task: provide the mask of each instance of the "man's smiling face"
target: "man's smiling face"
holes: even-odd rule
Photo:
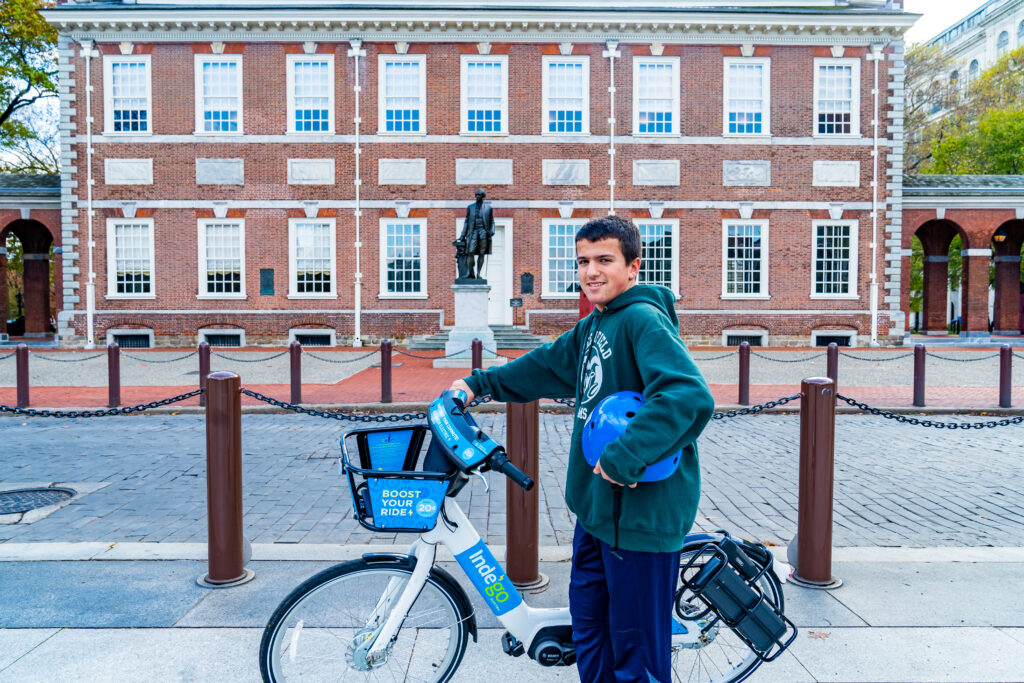
[[[631,263],[627,264],[623,255],[619,240],[614,238],[607,238],[592,242],[583,238],[576,242],[578,278],[582,290],[587,298],[600,311],[617,296],[635,284],[641,261],[638,257]]]

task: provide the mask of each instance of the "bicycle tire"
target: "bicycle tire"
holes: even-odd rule
[[[672,683],[738,683],[749,678],[762,662],[728,627],[720,623],[713,627],[715,633],[707,644],[701,647],[692,649],[673,647],[672,658]],[[780,583],[773,571],[768,571],[759,579],[759,586],[766,596],[783,611],[784,597]],[[763,566],[767,561],[767,551],[753,545],[736,541],[748,555]],[[704,540],[684,545],[681,556],[682,567],[706,544]],[[705,605],[694,601],[695,609],[704,613]],[[699,570],[701,564],[696,564],[690,569]]]
[[[289,594],[277,608],[266,625],[260,645],[260,667],[263,680],[268,683],[282,683],[300,680],[377,680],[390,671],[394,680],[440,683],[450,680],[463,658],[472,626],[473,613],[464,595],[458,594],[449,576],[437,568],[433,568],[382,661],[371,669],[360,667],[357,651],[372,631],[368,621],[394,580],[399,580],[391,594],[398,595],[412,573],[412,565],[399,561],[383,563],[360,559],[333,566],[309,578]],[[383,615],[375,624],[383,624]]]

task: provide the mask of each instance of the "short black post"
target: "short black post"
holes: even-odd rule
[[[380,350],[381,358],[381,403],[392,403],[392,343],[388,338],[381,342]]]
[[[479,338],[474,338],[471,345],[472,363],[472,369],[478,369],[482,368],[482,342]]]
[[[289,346],[290,362],[290,381],[291,385],[290,402],[296,405],[302,403],[301,370],[301,358],[302,348],[299,342],[296,340],[291,342]]]
[[[926,347],[922,344],[916,344],[914,350],[913,406],[918,407],[925,407],[925,379],[926,357]]]
[[[837,395],[838,393],[837,381],[838,375],[839,349],[837,344],[833,342],[828,345],[827,350],[827,362],[826,375],[834,384],[834,390]]]
[[[16,364],[17,408],[27,408],[30,404],[29,377],[29,350],[27,345],[23,344],[18,344],[16,348]]]
[[[1011,346],[1007,345],[1003,345],[1000,350],[1000,374],[999,397],[999,404],[1001,408],[1008,408],[1012,407],[1012,361],[1013,355]]]
[[[202,341],[198,346],[199,370],[199,386],[202,391],[199,398],[200,402],[200,406],[206,406],[207,377],[210,373],[210,355],[211,351],[208,342]]]
[[[108,407],[115,408],[121,406],[120,389],[120,352],[119,345],[112,341],[108,346],[107,350],[108,370]]]
[[[750,344],[744,340],[739,347],[739,392],[738,401],[739,405],[747,406],[750,405],[750,357],[751,351]]]

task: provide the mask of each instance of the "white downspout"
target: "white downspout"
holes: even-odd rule
[[[362,215],[360,201],[361,178],[360,173],[360,160],[361,156],[360,137],[360,97],[361,87],[359,77],[359,58],[367,53],[361,47],[361,40],[351,40],[348,55],[354,58],[355,84],[353,88],[355,97],[354,134],[354,171],[355,177],[354,181],[355,257],[354,306],[354,338],[352,343],[354,347],[361,347],[361,286],[362,276],[360,263],[361,247],[360,219]]]
[[[869,58],[874,62],[873,110],[874,114],[873,127],[873,148],[872,153],[873,161],[872,238],[870,243],[872,256],[871,261],[870,286],[871,346],[879,346],[878,337],[879,287],[877,271],[878,255],[877,247],[879,210],[879,159],[880,155],[879,144],[880,140],[879,135],[880,118],[879,101],[879,64],[882,58],[882,44],[871,44],[871,54]]]
[[[606,41],[606,50],[602,52],[602,56],[609,59],[610,76],[609,93],[609,147],[608,151],[609,157],[609,215],[615,215],[614,203],[615,183],[615,107],[615,96],[616,90],[614,82],[614,59],[621,56],[617,41]]]
[[[95,330],[94,326],[95,306],[95,271],[93,259],[95,243],[93,233],[94,212],[93,203],[93,162],[92,127],[93,119],[91,111],[91,94],[93,90],[91,79],[91,60],[94,44],[92,40],[80,40],[81,52],[85,62],[86,142],[87,230],[88,277],[86,285],[87,329],[85,349],[91,349],[95,347]]]

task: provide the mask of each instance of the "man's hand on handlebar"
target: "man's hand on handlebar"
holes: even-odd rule
[[[475,395],[464,380],[458,379],[453,382],[449,389],[451,391],[463,391],[467,396],[466,402],[467,404],[474,399]]]

